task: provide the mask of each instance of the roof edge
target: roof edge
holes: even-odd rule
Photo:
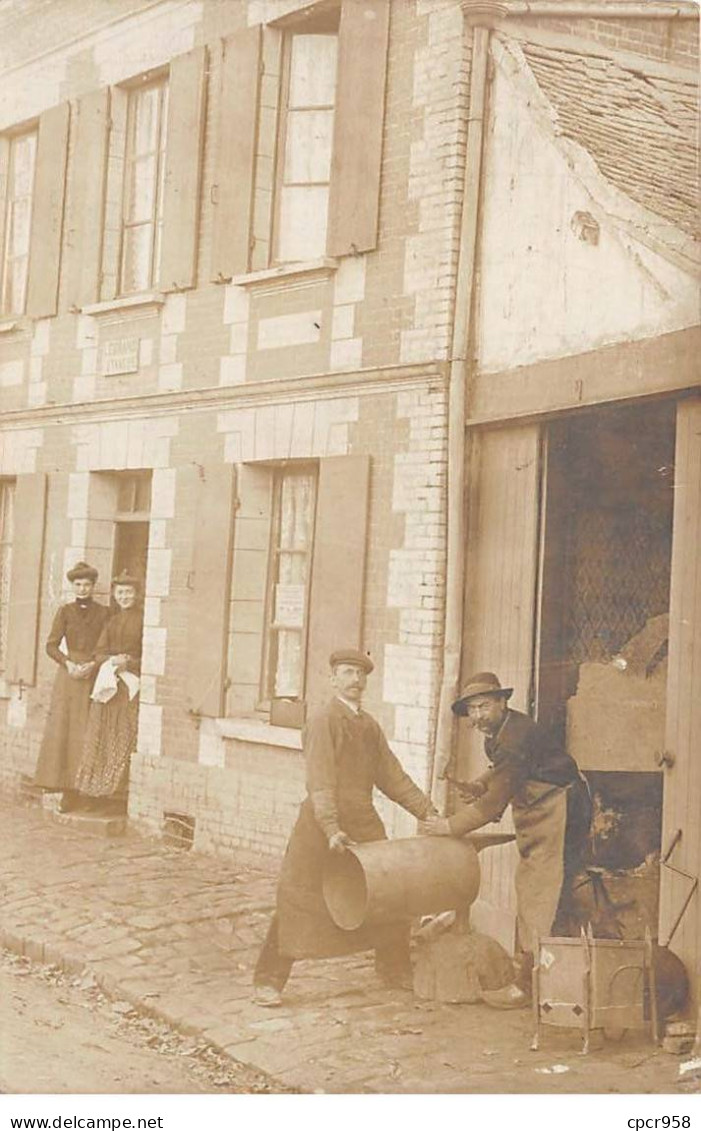
[[[492,36],[491,51],[495,64],[520,91],[537,128],[555,147],[572,174],[587,192],[595,211],[599,211],[599,220],[614,225],[685,272],[696,277],[701,276],[701,243],[665,219],[634,200],[615,186],[604,176],[590,152],[579,143],[564,135],[557,111],[538,83],[519,44],[501,33]]]
[[[689,0],[680,0],[676,4],[666,0],[461,0],[464,13],[473,22],[488,20],[495,16],[512,17],[578,18],[614,19],[629,18],[634,19],[699,20],[699,7]],[[503,9],[497,14],[496,8]]]
[[[495,28],[510,39],[537,45],[555,50],[574,51],[593,57],[606,59],[637,73],[687,83],[698,87],[698,67],[696,61],[690,61],[688,67],[656,59],[621,48],[608,46],[579,32],[554,31],[549,28],[530,24],[526,21],[517,21]]]

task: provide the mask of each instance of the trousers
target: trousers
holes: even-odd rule
[[[375,947],[375,968],[378,975],[384,980],[391,982],[411,974],[410,947],[410,927],[408,923],[401,923],[382,929],[382,938]],[[289,979],[295,959],[282,953],[279,946],[279,921],[277,913],[274,912],[256,964],[253,981],[256,986],[270,986],[281,992]]]

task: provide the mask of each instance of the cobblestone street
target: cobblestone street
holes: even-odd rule
[[[645,1039],[631,1036],[584,1058],[575,1034],[547,1034],[538,1053],[529,1052],[531,1022],[529,1012],[502,1014],[481,1005],[446,1006],[417,1001],[410,993],[386,990],[377,985],[369,957],[299,964],[293,974],[282,1009],[266,1012],[251,1002],[251,971],[273,902],[275,875],[235,860],[224,861],[175,850],[132,833],[107,839],[76,831],[40,808],[2,806],[2,840],[4,867],[0,940],[8,950],[74,974],[90,970],[106,993],[211,1044],[235,1060],[271,1075],[281,1086],[330,1092],[589,1093],[668,1093],[683,1088],[678,1082],[679,1059],[657,1050]]]

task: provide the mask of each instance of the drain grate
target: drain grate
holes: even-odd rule
[[[194,842],[195,826],[195,818],[181,813],[164,811],[163,816],[163,840],[168,846],[185,850],[192,848]]]

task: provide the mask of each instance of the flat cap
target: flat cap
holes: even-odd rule
[[[357,649],[350,648],[336,650],[332,653],[329,658],[330,667],[332,668],[339,664],[346,664],[358,666],[364,670],[369,675],[374,669],[374,664],[368,655]]]
[[[497,676],[491,672],[479,672],[470,677],[470,678],[461,690],[459,698],[452,705],[452,712],[460,717],[467,714],[467,706],[470,699],[479,696],[488,695],[502,697],[508,700],[513,693],[513,688],[502,686]]]
[[[98,577],[98,573],[97,569],[88,563],[83,561],[78,561],[72,568],[67,571],[66,577],[69,582],[85,579],[95,582]]]

